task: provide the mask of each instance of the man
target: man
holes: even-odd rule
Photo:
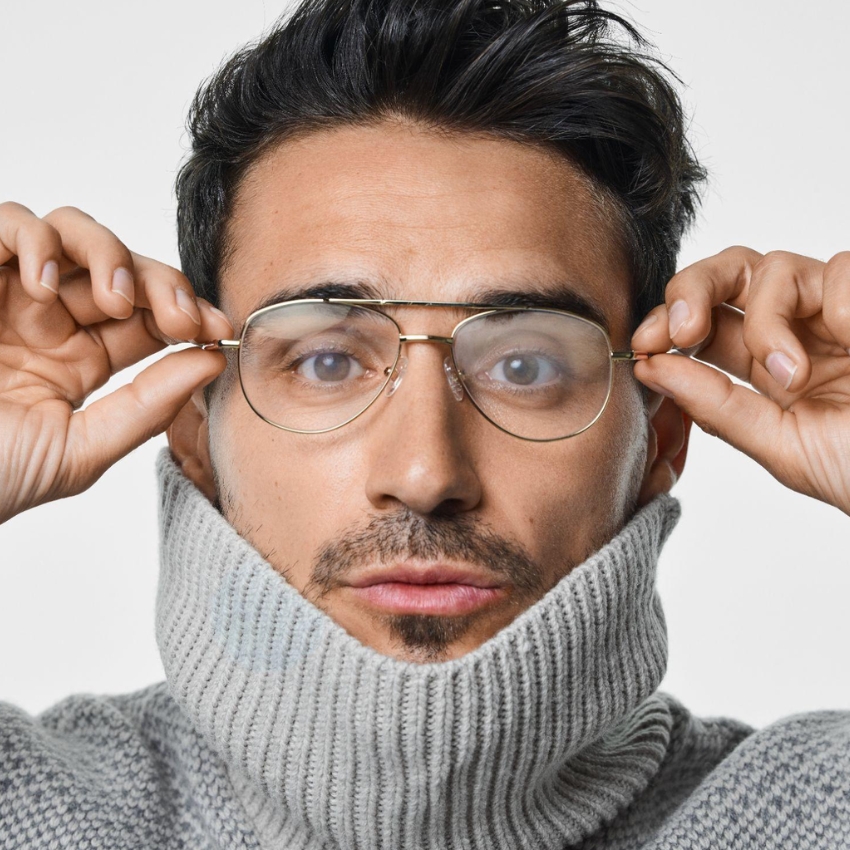
[[[837,847],[848,841],[848,717],[836,712],[793,718],[757,732],[732,720],[701,721],[658,689],[667,643],[653,580],[657,555],[679,514],[669,490],[683,471],[692,420],[750,454],[786,485],[850,512],[847,386],[850,381],[850,258],[841,253],[828,263],[735,247],[673,276],[680,237],[692,216],[702,171],[687,146],[677,97],[656,65],[609,37],[622,22],[592,3],[368,2],[312,0],[258,45],[238,55],[199,93],[190,116],[193,149],[177,180],[182,274],[136,254],[85,214],[64,207],[41,220],[14,203],[2,207],[2,519],[89,487],[116,459],[167,428],[170,447],[159,456],[163,558],[156,627],[168,681],[128,696],[70,698],[36,719],[5,705],[0,743],[0,834],[5,846],[216,847]],[[131,384],[77,412],[85,397],[115,372],[180,339],[199,344],[156,361]],[[707,363],[749,382],[742,388]]]

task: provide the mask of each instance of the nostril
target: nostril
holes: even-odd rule
[[[462,401],[464,393],[463,386],[457,374],[451,356],[446,356],[443,363],[448,382],[454,396],[457,401]]]

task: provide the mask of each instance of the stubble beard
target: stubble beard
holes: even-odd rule
[[[394,514],[375,517],[365,527],[350,530],[319,549],[304,594],[320,607],[324,598],[333,590],[345,585],[346,580],[357,568],[414,559],[428,561],[448,560],[473,565],[491,575],[495,582],[509,588],[510,604],[522,608],[542,595],[545,588],[543,571],[522,546],[497,534],[477,520],[465,515],[418,515],[406,508]],[[425,662],[443,661],[447,656],[449,648],[463,638],[481,620],[481,614],[473,613],[450,616],[427,614],[380,614],[375,619],[409,660]]]

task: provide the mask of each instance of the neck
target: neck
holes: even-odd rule
[[[221,515],[182,473],[166,448],[156,461],[161,491],[162,565],[157,605],[157,636],[170,689],[183,711],[225,762],[236,790],[264,837],[289,847],[463,847],[552,846],[579,841],[630,803],[656,771],[669,743],[670,717],[663,701],[654,695],[666,665],[666,631],[654,580],[659,551],[680,515],[678,500],[663,494],[641,509],[610,542],[563,578],[549,592],[484,644],[457,660],[421,665],[384,656],[360,643],[290,585]]]

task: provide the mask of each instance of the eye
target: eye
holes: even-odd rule
[[[341,382],[345,380],[362,376],[366,372],[356,359],[350,355],[344,353],[332,351],[323,351],[304,358],[294,371],[307,381],[323,383]]]
[[[549,360],[538,355],[527,353],[516,353],[503,358],[496,363],[489,371],[484,373],[488,379],[518,386],[527,386],[549,384],[558,378],[558,371]]]

